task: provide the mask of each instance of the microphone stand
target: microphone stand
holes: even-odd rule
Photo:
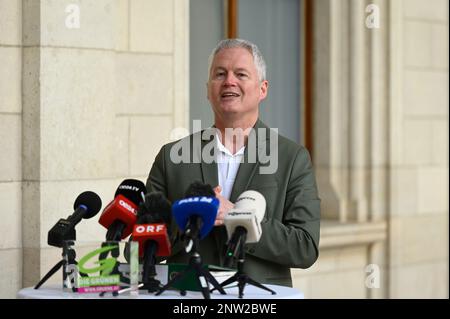
[[[107,258],[109,254],[116,259],[120,256],[120,248],[119,243],[121,238],[121,234],[116,236],[111,237],[107,237],[105,242],[102,242],[101,247],[105,247],[109,245],[115,247],[111,251],[107,251],[99,254],[99,261],[103,260]],[[123,273],[119,269],[121,263],[117,261],[115,265],[109,275],[120,275],[120,282],[125,284],[129,283],[129,278],[124,277]],[[120,290],[111,292],[112,296],[116,297],[123,293],[131,290],[131,288],[125,287]],[[129,243],[127,243],[124,249],[125,260],[129,261],[129,257],[130,252],[128,246]],[[99,294],[100,297],[102,297],[108,293],[110,293],[106,291],[104,291]],[[143,285],[141,284],[138,286],[140,287]]]
[[[237,264],[237,271],[234,275],[223,282],[220,285],[222,288],[234,282],[238,283],[239,294],[239,298],[243,298],[244,290],[246,284],[250,284],[272,293],[273,296],[276,292],[256,281],[246,274],[244,271],[245,251],[243,243],[245,243],[246,239],[246,233],[244,232],[240,238],[239,243],[238,241],[239,250]],[[212,293],[216,288],[216,287],[211,290]]]
[[[156,293],[157,296],[161,294],[170,287],[189,276],[189,272],[194,271],[196,281],[201,290],[202,294],[205,299],[210,299],[210,292],[208,283],[211,283],[222,295],[227,294],[224,290],[219,284],[212,274],[208,270],[203,268],[202,260],[200,255],[197,251],[198,243],[199,240],[197,236],[193,241],[193,251],[190,257],[188,267],[184,271],[179,273],[173,278],[163,287]],[[185,295],[187,291],[181,290],[180,293],[181,295]]]
[[[49,270],[49,271],[39,282],[33,289],[38,289],[55,273],[62,267],[63,269],[63,282],[65,283],[67,279],[68,275],[66,271],[66,266],[73,264],[77,265],[78,263],[75,258],[76,258],[76,254],[75,250],[71,246],[75,243],[71,241],[63,241],[62,244],[63,251],[62,256],[63,258]],[[77,291],[77,288],[72,286],[72,291],[75,292]],[[85,277],[88,274],[80,273],[81,276]]]
[[[108,234],[106,240],[106,241],[102,242],[101,247],[102,248],[106,247],[107,246],[111,246],[115,247],[112,250],[100,253],[98,258],[99,262],[107,258],[110,253],[112,257],[116,259],[119,257],[120,253],[119,243],[121,238],[120,235],[113,237],[115,238],[109,239]],[[116,261],[114,268],[111,270],[110,275],[119,275],[120,277],[120,281],[122,282],[126,281],[122,274],[119,270],[120,263]],[[119,292],[117,291],[113,291],[112,294],[114,297],[118,296]],[[104,291],[99,294],[102,297],[108,292]],[[100,273],[101,276],[104,273]],[[116,239],[119,238],[118,240]],[[126,247],[125,250],[126,252]]]
[[[155,257],[157,249],[157,243],[153,242],[147,242],[145,249],[143,270],[142,279],[143,285],[139,288],[145,290],[152,293],[155,292],[161,288],[161,284],[159,280],[155,279],[156,273],[155,264]]]

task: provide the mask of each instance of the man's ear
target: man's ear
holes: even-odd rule
[[[265,80],[261,82],[260,87],[260,101],[261,101],[266,98],[268,91],[268,86],[269,84],[267,80]]]

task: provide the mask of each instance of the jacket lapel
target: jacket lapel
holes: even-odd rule
[[[247,189],[249,185],[259,166],[259,162],[260,152],[265,151],[266,141],[269,137],[268,131],[266,131],[266,134],[259,134],[259,129],[269,129],[265,124],[258,120],[255,125],[253,130],[249,136],[244,154],[244,160],[239,166],[238,172],[233,187],[230,197],[230,201],[234,203],[239,195]]]
[[[212,144],[209,143],[214,143],[215,133],[215,127],[209,128],[203,131],[201,135],[201,147],[199,151],[200,153],[202,177],[205,184],[210,184],[214,189],[218,184],[218,170],[216,161],[214,160],[211,161],[213,154],[208,154],[208,158],[205,162],[202,152],[212,150]]]

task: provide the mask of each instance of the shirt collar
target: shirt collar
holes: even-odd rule
[[[244,146],[238,151],[234,155],[224,146],[220,140],[220,139],[217,133],[216,132],[216,137],[218,149],[222,152],[229,156],[234,157],[243,155],[245,150],[245,146]]]

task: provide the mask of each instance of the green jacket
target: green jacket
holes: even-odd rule
[[[313,168],[308,151],[303,147],[279,135],[275,135],[279,145],[271,145],[268,133],[262,135],[259,130],[269,128],[259,120],[254,127],[254,135],[257,146],[256,162],[249,153],[250,145],[245,148],[244,161],[240,165],[229,201],[234,203],[239,195],[246,190],[256,190],[266,198],[266,212],[261,224],[262,228],[262,235],[258,243],[246,245],[246,255],[244,271],[254,279],[262,283],[292,286],[290,268],[308,268],[317,260],[320,231],[320,203]],[[215,135],[209,131],[206,137],[203,131],[191,135],[179,141],[164,145],[155,159],[147,181],[147,191],[162,191],[172,203],[182,198],[189,185],[194,181],[199,180],[214,187],[218,185],[217,164],[204,162],[199,155],[211,148],[206,147]],[[200,242],[199,251],[205,264],[223,265],[227,239],[225,226],[217,226]],[[167,262],[187,263],[189,258],[182,246],[179,232],[173,222],[171,226],[172,255]],[[272,174],[262,173],[261,167],[267,166],[267,154],[277,154],[278,167]],[[175,153],[181,155],[180,147],[186,152],[190,161],[175,164],[171,159]]]

